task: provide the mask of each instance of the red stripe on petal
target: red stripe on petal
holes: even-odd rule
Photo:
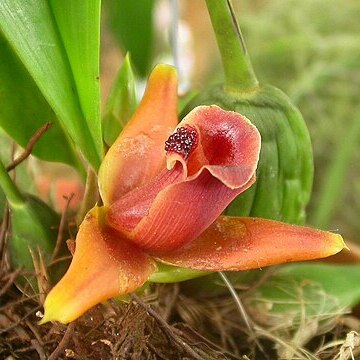
[[[132,231],[135,227],[149,212],[149,210],[158,194],[166,187],[179,181],[184,180],[184,173],[182,165],[177,164],[174,168],[170,170],[165,169],[152,181],[141,187],[137,188],[130,192],[110,206],[107,212],[106,220],[109,225],[121,232],[126,234]]]
[[[240,193],[250,186],[254,182],[254,178],[250,179],[248,183],[241,188],[233,190],[224,185],[224,184],[205,170],[193,180],[181,182],[167,187],[157,196],[149,211],[148,215],[144,217],[130,235],[132,240],[152,254],[157,254],[170,251],[180,247],[196,238],[212,223],[230,202]]]
[[[244,270],[260,268],[271,265],[296,261],[309,260],[330,256],[340,251],[346,246],[341,236],[339,235],[306,227],[292,225],[270,220],[254,218],[239,218],[222,216],[213,224],[198,238],[180,249],[161,256],[160,260],[168,264],[200,270],[216,271],[233,270]]]
[[[155,269],[153,261],[133,244],[127,242],[123,239],[113,230],[109,228],[103,228],[99,226],[98,213],[99,209],[95,208],[88,213],[80,227],[76,242],[76,248],[72,262],[67,272],[57,285],[53,288],[47,297],[44,304],[45,314],[42,323],[55,320],[65,323],[73,321],[93,306],[106,300],[135,290],[144,284]]]
[[[176,71],[173,67],[166,65],[158,65],[150,75],[145,94],[136,112],[107,153],[99,171],[99,187],[104,204],[108,206],[133,189],[144,184],[154,178],[165,166],[165,160],[164,143],[177,124],[177,76]]]

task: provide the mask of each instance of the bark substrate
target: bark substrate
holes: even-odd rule
[[[41,326],[37,324],[40,318],[42,309],[39,295],[25,295],[17,289],[14,282],[19,272],[3,272],[1,276],[0,335],[0,359],[47,359],[51,360],[58,359],[175,359],[277,359],[277,340],[270,338],[256,330],[250,334],[230,295],[225,292],[214,295],[189,295],[179,284],[171,285],[154,285],[144,290],[141,295],[133,295],[124,300],[113,300],[96,307],[68,326],[53,322]],[[316,336],[306,345],[309,353],[323,344],[330,343],[345,336],[349,329],[341,320],[331,332],[321,336]],[[332,359],[341,351],[340,345],[321,352],[319,359]],[[345,347],[342,352],[346,355]]]

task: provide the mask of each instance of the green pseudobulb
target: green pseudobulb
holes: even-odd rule
[[[224,85],[218,85],[202,92],[189,103],[185,108],[182,115],[187,113],[197,106],[215,104],[226,110],[237,112],[247,117],[260,131],[262,139],[260,158],[257,173],[257,180],[253,186],[244,193],[238,196],[229,206],[226,211],[226,215],[261,217],[293,223],[303,223],[305,219],[305,208],[309,200],[312,186],[313,174],[313,154],[309,134],[305,123],[298,109],[293,105],[288,97],[281,90],[269,85],[259,86],[250,91],[244,92],[226,91]]]

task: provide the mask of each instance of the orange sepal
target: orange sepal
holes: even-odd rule
[[[260,268],[271,265],[296,261],[310,260],[329,256],[339,252],[346,246],[341,236],[333,233],[314,229],[265,219],[253,218],[241,218],[221,216],[202,234],[192,242],[177,250],[162,255],[159,260],[171,265],[199,270],[217,271],[234,270],[246,270]]]
[[[73,321],[92,307],[113,297],[128,293],[138,288],[144,284],[155,269],[154,261],[134,245],[125,241],[113,230],[107,227],[101,227],[101,208],[93,208],[87,215],[80,227],[77,237],[74,256],[71,264],[66,274],[47,296],[44,306],[45,313],[41,323],[55,320],[64,323]]]
[[[177,124],[177,74],[174,67],[167,65],[157,65],[150,76],[144,96],[136,112],[107,153],[99,171],[99,186],[101,195],[105,205],[111,204],[131,190],[146,183],[156,176],[165,165],[164,143]]]

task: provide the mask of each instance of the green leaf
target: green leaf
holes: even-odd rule
[[[314,337],[330,331],[336,324],[338,317],[346,312],[360,301],[360,289],[357,285],[360,281],[360,265],[336,265],[317,263],[303,264],[295,264],[278,267],[273,274],[269,277],[245,299],[249,313],[262,325],[268,328],[268,336],[274,339],[281,339],[277,346],[278,358],[285,359],[293,359],[295,354],[298,358],[303,358],[303,347]]]
[[[300,281],[310,281],[314,283],[320,284],[326,293],[338,299],[339,303],[339,307],[346,308],[350,308],[356,305],[360,302],[360,287],[356,285],[360,283],[360,265],[338,265],[315,263],[309,264],[293,264],[282,267],[278,272],[279,276],[294,279]]]
[[[99,167],[103,154],[101,142],[94,134],[84,117],[76,86],[70,64],[51,9],[47,1],[43,0],[31,0],[27,1],[17,0],[2,0],[0,4],[0,30],[11,46],[37,85],[43,95],[56,114],[62,125],[63,129],[67,131],[73,140],[83,153],[85,157],[95,168]],[[73,22],[78,20],[71,16]],[[85,67],[84,72],[89,71]],[[65,3],[68,7],[70,2]],[[91,120],[96,122],[95,118]]]
[[[300,304],[299,296],[300,292],[305,296],[311,297],[313,293],[323,293],[323,297],[331,299],[332,307],[336,307],[339,310],[349,309],[359,303],[360,299],[360,287],[354,286],[360,282],[360,265],[338,265],[318,263],[299,263],[278,267],[272,276],[257,289],[256,294],[254,298],[260,299],[267,309],[271,308],[266,305],[272,304],[270,313],[285,313],[298,311],[300,306],[307,306],[306,303]],[[316,306],[321,304],[317,302],[310,302],[307,308],[307,313],[313,316],[320,313]]]
[[[46,263],[49,263],[55,247],[60,219],[59,215],[42,201],[34,197],[26,196],[24,203],[10,205],[11,211],[11,234],[9,240],[9,246],[10,263],[13,268],[21,267],[25,270],[34,270],[31,251],[36,254],[40,248]]]
[[[135,68],[141,77],[146,77],[152,65],[153,55],[154,32],[153,19],[154,0],[144,0],[140,1],[126,0],[119,1],[117,0],[108,0],[104,2],[112,31],[124,50],[130,53]]]
[[[8,138],[1,128],[0,129],[0,145],[1,143],[0,152],[0,162],[4,163],[4,159],[5,160],[10,158],[7,153],[8,152],[7,150],[11,148],[9,139]],[[0,187],[0,221],[1,221],[4,214],[6,199],[4,191],[3,191],[1,186]],[[1,185],[1,180],[0,179],[0,183]]]
[[[0,190],[0,221],[2,221],[4,214],[5,207],[6,201],[5,195],[1,189]]]
[[[0,187],[5,194],[10,208],[11,228],[8,241],[8,247],[10,263],[13,269],[21,268],[26,271],[30,271],[34,270],[33,255],[37,256],[40,250],[45,263],[49,264],[51,260],[56,245],[59,228],[60,217],[56,212],[43,202],[34,196],[22,194],[9,176],[2,162],[0,160]],[[58,277],[65,270],[64,265],[67,264],[62,264],[54,269],[51,275]],[[25,276],[21,280],[19,284],[24,284],[24,281],[34,284],[32,277]]]
[[[46,101],[31,77],[12,50],[7,42],[0,33],[0,84],[1,88],[0,95],[0,125],[21,147],[26,147],[30,139],[38,129],[42,127],[46,122],[51,122],[53,125],[51,129],[41,137],[33,149],[32,154],[43,160],[61,162],[71,165],[75,165],[77,161],[73,146],[62,129],[54,113]]]
[[[25,200],[23,196],[20,192],[19,190],[10,177],[1,160],[0,163],[0,187],[3,191],[5,195],[10,206],[10,207],[15,206],[22,206],[25,202]]]
[[[137,105],[135,87],[135,80],[129,55],[127,55],[119,71],[116,79],[113,85],[107,101],[103,119],[103,136],[106,143],[111,146],[118,136],[134,112]]]
[[[38,263],[40,254],[42,259],[47,266],[47,270],[51,281],[56,282],[62,277],[69,265],[68,261],[57,262],[55,266],[50,266],[53,254],[56,246],[59,228],[60,216],[52,209],[38,198],[28,195],[24,195],[25,202],[21,205],[10,206],[11,210],[11,230],[8,242],[8,247],[10,264],[13,269],[21,268],[25,271],[24,275],[17,279],[16,284],[29,294],[29,285],[38,293],[37,279],[34,264],[34,258]],[[58,254],[58,258],[69,254],[63,242]],[[66,238],[69,234],[62,234]]]
[[[50,259],[51,254],[56,242],[56,233],[54,233],[54,228],[56,231],[59,221],[59,217],[48,206],[43,203],[33,201],[32,198],[27,198],[21,193],[8,174],[2,162],[0,160],[0,186],[5,195],[11,210],[11,231],[8,246],[11,265],[15,268],[22,267],[26,270],[33,269],[32,257],[30,251],[37,251],[39,247],[47,259]]]
[[[18,184],[19,188],[26,189],[28,193],[36,193],[36,188],[34,180],[32,174],[29,173],[27,163],[23,162],[16,167],[16,183]],[[13,148],[13,141],[0,127],[0,145],[1,143],[0,152],[0,161],[4,164],[8,165],[11,161]],[[5,205],[6,201],[6,198],[1,186],[0,187],[0,219],[2,218]],[[1,113],[1,106],[0,111]]]
[[[6,198],[4,193],[1,188],[0,191],[0,221],[2,221],[3,216],[5,208],[6,200]]]
[[[96,148],[99,152],[101,158],[103,150],[100,111],[100,68],[99,64],[100,54],[100,0],[74,1],[51,0],[50,3],[61,38],[65,48],[75,82],[82,112]]]

